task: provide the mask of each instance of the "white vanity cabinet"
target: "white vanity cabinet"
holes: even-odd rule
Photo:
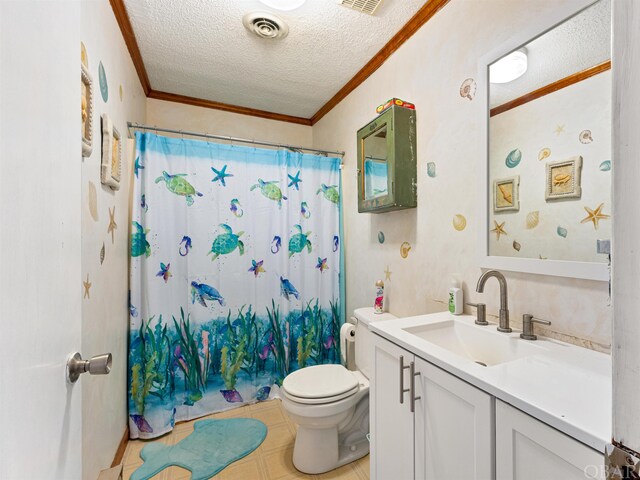
[[[494,436],[493,427],[494,397],[416,356],[415,367],[416,372],[415,395],[421,398],[415,402],[414,426],[415,424],[415,479],[434,480],[458,480],[462,479],[489,480],[494,479]]]
[[[413,354],[374,334],[373,345],[372,377],[370,384],[370,410],[371,452],[370,475],[372,480],[410,480],[414,478],[414,419],[409,407],[408,395],[404,392],[404,403],[400,403],[400,378],[403,378],[403,384],[409,389],[409,373],[400,369],[401,361],[408,366],[415,360]]]
[[[509,405],[497,399],[496,406],[496,480],[582,480],[591,478],[596,479],[604,478],[603,471],[604,460],[603,454],[589,447]]]
[[[376,335],[373,344],[373,373],[370,394],[371,444],[371,479],[376,480],[406,480],[410,479],[429,480],[456,480],[465,479],[491,480],[494,476],[493,397]],[[416,400],[411,402],[412,393]],[[412,369],[415,375],[412,382]]]

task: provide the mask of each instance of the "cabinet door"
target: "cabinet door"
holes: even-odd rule
[[[496,466],[497,480],[583,480],[587,478],[602,478],[604,459],[603,453],[598,452],[515,408],[501,401],[497,401],[496,408]]]
[[[422,480],[490,480],[494,479],[494,398],[486,393],[416,356],[415,379],[415,395],[420,397],[415,404],[415,478]]]
[[[413,360],[413,354],[374,334],[373,346],[372,371],[370,382],[371,475],[371,480],[410,480],[414,478],[414,440],[413,415],[410,411],[408,393],[404,393],[404,404],[400,402],[401,373],[400,362],[402,357],[403,364],[408,366]],[[409,389],[409,379],[408,368],[402,371],[403,386]]]

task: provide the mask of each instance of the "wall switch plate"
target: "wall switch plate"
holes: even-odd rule
[[[597,253],[602,254],[610,254],[611,252],[610,240],[609,239],[603,240],[598,239],[597,242]]]

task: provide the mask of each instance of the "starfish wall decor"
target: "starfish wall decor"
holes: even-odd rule
[[[581,220],[581,224],[587,223],[591,221],[593,224],[595,229],[598,230],[599,226],[599,221],[610,218],[610,215],[602,213],[604,203],[602,203],[595,208],[596,209],[591,209],[585,206],[584,208],[587,213],[587,217]]]
[[[391,272],[388,265],[387,266],[385,270],[384,269],[385,279],[386,281],[390,281],[391,279],[392,270]]]
[[[115,207],[114,205],[113,210],[109,207],[109,216],[110,218],[107,232],[112,234],[111,235],[112,239],[112,243],[113,245],[115,239],[114,238],[116,228],[117,230],[117,225],[115,221]]]
[[[491,231],[497,234],[496,235],[497,240],[499,240],[501,235],[507,235],[507,233],[504,229],[505,222],[500,223],[502,224],[498,224],[498,222],[494,220],[494,227]]]
[[[89,280],[89,276],[87,273],[87,277],[86,281],[83,281],[84,293],[83,298],[88,299],[90,299],[90,289],[92,285],[92,284]]]

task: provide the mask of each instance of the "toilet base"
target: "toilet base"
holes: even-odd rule
[[[322,429],[298,426],[293,455],[293,463],[296,469],[307,474],[321,474],[355,461],[369,454],[369,443],[366,437],[352,445],[340,445],[335,441],[338,436],[337,427]]]
[[[369,454],[369,442],[366,436],[369,430],[369,400],[367,395],[359,401],[356,407],[340,424],[320,429],[317,424],[298,425],[293,455],[293,464],[299,471],[309,474],[318,474],[327,472],[357,460]]]

